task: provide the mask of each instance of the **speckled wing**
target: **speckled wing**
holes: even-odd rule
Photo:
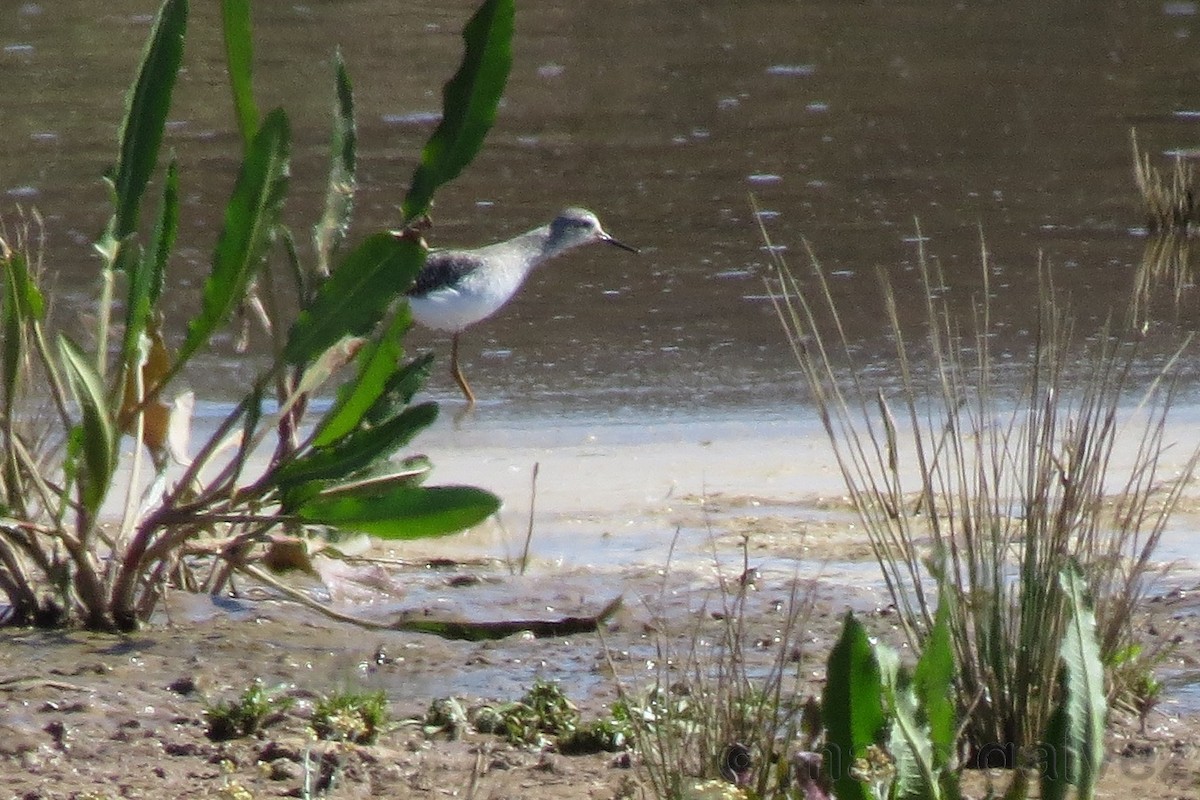
[[[422,297],[439,289],[454,285],[483,266],[483,259],[473,254],[447,250],[430,252],[422,269],[412,287],[405,293],[410,297]]]

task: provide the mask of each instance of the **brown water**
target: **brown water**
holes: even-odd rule
[[[980,288],[979,230],[993,255],[991,280],[1005,347],[1019,352],[1032,324],[1039,252],[1055,268],[1056,281],[1084,305],[1085,326],[1128,305],[1145,244],[1131,179],[1130,128],[1154,154],[1200,142],[1200,70],[1197,3],[1045,3],[645,2],[569,3],[526,0],[520,4],[514,68],[502,111],[482,157],[438,198],[434,245],[475,245],[533,228],[570,203],[592,207],[615,235],[644,249],[637,257],[603,247],[571,255],[536,275],[516,302],[471,332],[463,344],[468,373],[492,415],[521,419],[789,413],[804,398],[761,282],[767,263],[748,198],[756,195],[773,237],[800,267],[806,238],[851,306],[850,333],[878,372],[889,370],[873,275],[881,265],[898,277],[903,308],[913,308],[914,218],[947,274],[946,289],[963,308]],[[6,145],[0,153],[0,193],[46,215],[49,263],[60,274],[56,303],[69,319],[90,312],[97,266],[88,246],[109,213],[99,176],[112,158],[123,96],[149,25],[152,1],[9,3],[0,11],[0,81]],[[323,189],[332,50],[340,44],[355,84],[360,140],[360,190],[354,236],[396,223],[398,202],[459,55],[461,27],[473,4],[355,2],[263,3],[256,8],[258,98],[263,110],[282,104],[291,114],[295,143],[290,219],[303,240]],[[239,151],[224,81],[215,3],[196,3],[168,143],[182,161],[185,204],[182,248],[169,277],[177,332],[194,307]],[[1199,319],[1190,287],[1180,308],[1166,308],[1152,321],[1145,362],[1150,367]],[[203,399],[227,400],[228,375],[245,363],[224,339],[191,378]],[[454,387],[439,371],[431,393],[451,399]],[[444,340],[422,332],[414,343],[446,350]]]

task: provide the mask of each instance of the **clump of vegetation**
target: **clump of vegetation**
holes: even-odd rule
[[[803,629],[811,604],[794,583],[781,611],[766,665],[755,654],[762,652],[750,629],[752,585],[747,581],[734,579],[722,582],[719,609],[714,610],[716,630],[701,624],[680,638],[665,620],[656,621],[654,635],[656,675],[652,684],[644,691],[631,691],[618,679],[620,699],[613,709],[613,718],[622,724],[647,782],[656,797],[723,796],[721,784],[742,787],[760,799],[789,797],[793,781],[787,762],[790,752],[813,750],[820,730],[820,705],[804,696],[801,666]],[[749,571],[747,545],[743,547],[743,576]]]
[[[311,726],[318,739],[346,742],[365,745],[375,744],[387,725],[388,717],[387,695],[382,691],[370,692],[340,691],[320,698],[315,704],[311,722]]]
[[[431,703],[424,718],[419,721],[425,735],[430,738],[441,735],[451,740],[456,740],[471,729],[471,719],[465,706],[457,698],[447,697],[443,698],[435,698]],[[482,732],[491,733],[496,731],[485,723],[483,727],[476,727]]]
[[[930,800],[960,800],[959,777],[966,763],[957,758],[958,713],[954,699],[954,684],[958,671],[951,636],[952,610],[946,605],[940,607],[922,655],[912,670],[903,666],[896,651],[873,642],[852,614],[847,614],[840,640],[830,654],[823,703],[826,731],[822,749],[824,776],[838,800],[886,800],[897,796]],[[1037,747],[1021,755],[1005,797],[1026,798],[1031,777],[1040,781],[1040,797],[1046,800],[1063,800],[1073,789],[1077,798],[1092,798],[1103,762],[1105,723],[1108,709],[1094,615],[1087,598],[1083,577],[1076,564],[1066,562],[1056,584],[1063,594],[1067,621],[1055,651],[1058,690],[1044,729],[1038,731]]]
[[[627,749],[630,741],[630,726],[627,718],[615,709],[611,717],[596,719],[578,724],[574,730],[559,738],[556,746],[558,751],[565,755],[579,755],[602,752],[618,753]]]
[[[1181,155],[1175,155],[1172,168],[1166,177],[1151,162],[1149,153],[1140,150],[1135,131],[1130,131],[1134,162],[1134,177],[1141,201],[1146,227],[1151,233],[1170,232],[1188,234],[1200,229],[1200,184],[1193,164]]]
[[[527,746],[539,750],[549,746],[555,739],[571,735],[576,731],[579,721],[579,711],[557,684],[539,678],[519,701],[507,704],[499,709],[503,721],[505,737],[512,744]]]
[[[254,736],[266,725],[270,717],[286,711],[293,706],[293,699],[267,690],[261,680],[255,679],[236,700],[222,701],[206,706],[203,713],[207,724],[206,736],[213,741],[224,741],[244,736]]]
[[[373,234],[346,249],[356,180],[356,139],[351,82],[340,56],[336,56],[329,181],[324,211],[312,230],[312,257],[306,259],[283,218],[291,159],[291,128],[282,108],[260,116],[253,97],[250,3],[225,0],[222,14],[228,70],[243,151],[199,304],[185,327],[168,318],[171,268],[181,221],[183,185],[175,160],[160,169],[159,156],[187,36],[188,0],[164,0],[154,25],[121,122],[117,160],[108,174],[113,214],[94,246],[100,258],[96,325],[88,346],[51,332],[38,246],[24,231],[0,245],[0,568],[7,623],[53,625],[77,621],[92,629],[131,630],[151,616],[168,584],[218,593],[237,570],[270,581],[254,564],[270,531],[330,527],[401,539],[447,534],[476,524],[498,509],[498,497],[471,487],[425,487],[431,464],[422,455],[393,461],[391,457],[436,418],[436,404],[411,402],[429,372],[430,357],[406,359],[402,343],[411,321],[404,297],[428,251],[417,230],[435,191],[472,161],[490,127],[510,68],[514,7],[512,0],[484,0],[464,31],[466,50],[461,67],[444,89],[444,115],[425,148],[402,207],[404,229]],[[193,400],[178,384],[189,366],[241,308],[261,323],[271,356],[212,434],[194,453],[184,447]],[[350,374],[326,411],[311,419],[313,395],[333,387],[342,372]],[[161,188],[155,215],[145,220],[149,187],[156,176]],[[131,455],[121,455],[125,436],[136,442]],[[251,455],[267,450],[265,465]]]
[[[898,651],[873,639],[853,613],[846,613],[840,637],[828,655],[822,699],[810,701],[799,714],[799,724],[776,729],[768,717],[758,717],[759,731],[742,728],[745,740],[728,740],[721,750],[711,747],[693,758],[697,741],[719,742],[727,735],[728,691],[723,704],[703,695],[691,701],[695,684],[685,677],[668,691],[653,685],[644,703],[626,704],[639,763],[655,796],[669,800],[827,799],[850,800],[962,800],[960,776],[969,763],[959,757],[962,720],[955,698],[960,669],[952,639],[952,607],[939,606],[924,649],[914,666],[903,665]],[[1104,730],[1107,707],[1095,619],[1079,568],[1067,561],[1056,583],[1066,602],[1067,623],[1055,650],[1058,692],[1046,727],[1038,732],[1036,747],[1012,774],[1006,798],[1025,800],[1032,780],[1039,781],[1042,799],[1064,800],[1072,790],[1078,798],[1092,798],[1104,756]],[[719,654],[727,670],[749,661],[750,653],[741,648]]]
[[[483,704],[468,710],[457,698],[439,698],[434,700],[420,724],[427,737],[442,735],[455,740],[473,728],[478,733],[501,736],[510,744],[535,750],[554,749],[566,755],[577,755],[604,751],[617,752],[626,748],[629,731],[628,720],[616,709],[612,717],[583,721],[576,707],[557,684],[538,679],[520,700],[501,704]]]
[[[1169,517],[1195,473],[1200,450],[1189,449],[1166,468],[1167,422],[1175,391],[1173,358],[1145,390],[1133,381],[1138,347],[1104,328],[1078,346],[1071,317],[1045,273],[1037,301],[1041,314],[1017,390],[1011,394],[1012,361],[992,355],[997,332],[990,308],[989,264],[982,258],[983,292],[964,322],[946,300],[944,276],[931,267],[922,250],[919,261],[924,330],[917,340],[902,324],[891,282],[881,273],[885,315],[897,365],[891,385],[868,385],[855,365],[854,350],[841,327],[838,306],[819,263],[803,280],[778,261],[777,305],[856,510],[865,527],[910,646],[921,655],[934,624],[935,599],[948,609],[948,626],[959,669],[955,683],[956,706],[963,713],[969,761],[1016,768],[1035,748],[1061,698],[1057,680],[1060,643],[1071,621],[1070,600],[1056,579],[1066,560],[1077,562],[1094,598],[1101,660],[1109,664],[1135,644],[1132,615],[1144,596],[1155,550]],[[1109,671],[1114,700],[1138,689],[1119,682],[1134,671]],[[925,364],[913,358],[918,348],[928,356]]]

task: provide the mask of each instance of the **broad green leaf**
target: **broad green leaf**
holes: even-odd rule
[[[116,440],[113,423],[107,409],[103,382],[86,355],[65,337],[60,337],[59,343],[62,360],[68,379],[81,410],[80,435],[84,466],[79,475],[82,505],[91,517],[96,515],[107,493],[115,465]]]
[[[5,261],[8,284],[6,288],[15,302],[15,307],[22,319],[32,322],[43,320],[45,315],[45,300],[35,280],[28,267],[28,261],[22,252],[10,251]]]
[[[396,414],[404,407],[409,404],[416,393],[426,382],[431,371],[434,358],[433,353],[427,353],[416,358],[394,373],[388,380],[383,392],[366,414],[365,421],[370,424],[376,425]]]
[[[412,284],[425,259],[426,251],[419,245],[387,233],[378,233],[365,240],[347,255],[321,287],[313,301],[300,314],[290,332],[284,355],[289,364],[300,365],[309,362],[344,337],[366,335],[382,317],[391,303]]]
[[[883,707],[883,689],[881,672],[865,630],[852,614],[847,612],[841,636],[829,655],[822,713],[826,726],[825,767],[834,782],[834,795],[840,800],[872,800],[868,787],[850,774],[855,759],[863,756],[870,745],[877,743],[886,723]]]
[[[420,485],[428,477],[432,470],[432,463],[426,455],[416,455],[394,462],[389,461],[383,464],[368,469],[346,480],[328,484],[322,488],[321,495],[329,499],[340,494],[361,494],[369,490],[378,492],[400,486],[414,487]]]
[[[494,121],[512,63],[511,43],[514,29],[515,0],[485,0],[464,28],[465,53],[458,71],[444,87],[442,120],[426,144],[402,207],[405,223],[410,222],[426,212],[437,188],[456,177],[474,158]]]
[[[252,75],[253,50],[250,0],[222,0],[221,4],[226,63],[239,130],[242,136],[244,148],[249,146],[258,127],[259,117],[253,94]]]
[[[342,479],[369,467],[411,441],[414,436],[437,419],[437,404],[425,403],[407,409],[378,427],[357,430],[325,447],[316,448],[295,460],[282,465],[276,472],[271,482],[283,489],[317,480]]]
[[[954,751],[955,739],[957,733],[954,682],[954,655],[950,630],[949,603],[945,601],[939,603],[934,626],[924,644],[914,672],[913,683],[923,720],[928,726],[934,753],[934,768],[939,770],[947,766]]]
[[[1071,563],[1059,576],[1071,613],[1060,648],[1059,696],[1044,738],[1042,757],[1041,797],[1045,800],[1065,800],[1072,785],[1079,800],[1091,800],[1103,764],[1107,701],[1104,685],[1104,669],[1095,635],[1095,617],[1087,596],[1086,582],[1077,564]]]
[[[289,131],[287,118],[282,110],[276,109],[269,114],[248,148],[230,200],[226,207],[223,228],[215,251],[213,269],[204,286],[201,313],[189,323],[187,334],[176,364],[181,365],[199,349],[245,297],[248,285],[263,260],[282,207],[286,191],[289,165]]]
[[[301,505],[296,511],[296,516],[308,523],[358,531],[389,539],[407,540],[439,536],[458,532],[481,522],[499,509],[500,501],[495,495],[477,488],[461,486],[435,487],[414,487],[400,486],[384,492],[374,492],[369,488],[360,494],[342,493],[330,498],[318,496]]]
[[[886,646],[876,644],[874,651],[880,666],[886,700],[886,710],[892,721],[888,733],[887,750],[893,761],[894,774],[890,788],[891,796],[929,800],[940,800],[944,784],[953,787],[953,773],[939,768],[927,719],[928,711],[921,698],[921,691],[916,678],[901,666],[898,654]],[[925,669],[924,680],[932,687],[943,677],[935,672],[942,668],[942,652],[930,657],[927,649],[922,655],[923,667],[919,661],[918,670]],[[938,686],[943,702],[953,695],[948,676],[946,682]],[[931,639],[939,634],[935,629]]]
[[[356,378],[341,387],[335,402],[318,425],[313,441],[313,446],[322,447],[344,436],[359,426],[367,412],[384,392],[389,380],[397,371],[397,365],[404,355],[403,337],[411,325],[411,315],[405,305],[375,339],[369,342],[359,351],[357,358],[358,369]]]
[[[174,248],[179,226],[180,210],[178,164],[173,158],[168,166],[165,178],[161,211],[148,248],[148,254],[153,260],[148,277],[148,296],[151,307],[158,303],[165,283],[165,275],[168,261]]]
[[[885,669],[885,692],[892,721],[887,742],[887,750],[893,760],[894,776],[891,782],[893,796],[940,800],[939,786],[933,766],[933,749],[927,727],[921,724],[916,694],[908,677],[902,670],[896,669],[889,678]],[[895,663],[899,668],[899,660],[897,655]],[[878,647],[877,654],[884,648]]]
[[[114,225],[115,238],[120,241],[136,230],[141,199],[156,164],[175,82],[182,58],[187,23],[188,7],[186,0],[166,0],[161,8],[142,58],[138,76],[127,101],[126,114],[119,133],[120,153],[113,180],[117,203]]]
[[[286,510],[298,507],[318,495],[328,499],[341,495],[361,495],[366,492],[384,492],[400,486],[414,487],[421,485],[431,472],[432,465],[427,456],[419,455],[396,461],[387,460],[379,462],[344,479],[317,480],[287,489],[281,502],[282,507]]]
[[[177,162],[172,160],[166,172],[161,211],[148,248],[143,257],[129,260],[131,265],[128,283],[128,298],[126,306],[126,319],[122,353],[124,362],[127,366],[133,363],[138,346],[139,338],[145,331],[153,309],[159,299],[164,284],[166,266],[174,246],[179,224],[179,180]]]
[[[314,227],[313,234],[319,273],[326,276],[330,273],[334,255],[344,238],[350,222],[356,183],[356,132],[352,88],[340,50],[335,53],[335,78],[336,86],[331,139],[331,162],[322,217]]]

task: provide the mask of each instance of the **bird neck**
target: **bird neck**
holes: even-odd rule
[[[494,255],[503,256],[505,261],[511,260],[524,266],[526,271],[531,270],[543,262],[553,258],[573,248],[577,243],[563,241],[561,237],[553,238],[549,224],[527,232],[507,241],[482,249],[492,251]]]

